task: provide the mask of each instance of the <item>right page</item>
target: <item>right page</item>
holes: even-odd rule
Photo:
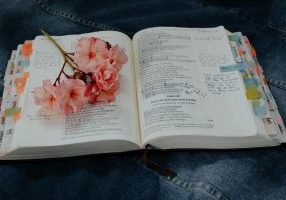
[[[220,66],[232,65],[236,64],[229,43],[225,28],[221,26],[214,28],[179,28],[161,27],[146,29],[136,33],[133,39],[133,45],[135,57],[136,76],[137,80],[141,137],[142,143],[145,144],[152,140],[164,137],[177,136],[198,136],[214,138],[220,138],[224,137],[231,138],[239,137],[237,138],[253,137],[257,135],[258,129],[254,117],[253,111],[251,106],[245,95],[245,89],[241,75],[238,71],[224,72],[220,72]]]

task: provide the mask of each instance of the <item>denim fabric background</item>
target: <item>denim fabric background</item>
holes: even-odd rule
[[[5,162],[0,162],[0,199],[145,199],[286,199],[286,147],[282,146],[273,148],[238,150],[203,150],[169,151],[152,154],[151,159],[177,172],[178,176],[174,178],[164,177],[149,169],[141,162],[141,152],[134,152],[52,160]],[[0,75],[3,76],[11,50],[16,48],[17,44],[27,39],[31,39],[40,34],[39,29],[44,29],[52,35],[57,35],[89,32],[101,30],[119,30],[131,36],[137,31],[147,27],[158,26],[207,27],[223,25],[230,31],[241,31],[249,37],[256,47],[260,61],[263,66],[272,91],[285,122],[286,113],[286,1],[280,0],[225,1],[221,0],[135,0],[118,1],[114,0],[96,1],[89,0],[81,1],[47,0],[27,1],[21,0],[8,1],[0,0]]]

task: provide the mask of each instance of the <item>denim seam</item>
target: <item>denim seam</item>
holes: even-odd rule
[[[87,20],[71,14],[61,11],[54,9],[50,7],[45,4],[40,0],[35,0],[36,4],[38,4],[41,8],[41,9],[50,14],[56,16],[62,17],[70,21],[89,27],[95,28],[99,30],[114,30],[123,32],[125,31],[121,30],[119,28],[109,25],[98,23],[92,22],[94,21]],[[280,28],[276,28],[270,24],[266,24],[266,27],[261,25],[259,25],[250,21],[244,17],[243,18],[239,18],[244,20],[244,22],[257,27],[261,29],[273,29],[281,33],[284,33],[284,31],[279,29]],[[278,37],[284,40],[286,40],[286,38],[280,35],[278,35]],[[131,36],[135,33],[128,32],[125,32],[127,34]],[[192,2],[190,2],[187,0],[186,3],[190,3]],[[154,16],[152,17],[156,17],[158,16]],[[194,3],[192,3],[192,4],[196,4]],[[235,18],[239,19],[236,17],[235,17]]]
[[[267,81],[269,85],[271,85],[281,89],[286,90],[286,83],[281,81],[270,78],[266,78]]]
[[[278,27],[272,23],[272,15],[275,11],[274,12],[275,4],[277,2],[273,2],[273,3],[270,10],[268,20],[267,26],[271,29],[272,29],[279,32],[283,35],[283,38],[281,39],[286,39],[285,37],[286,31]]]
[[[268,21],[267,26],[276,30],[284,34],[286,34],[286,31],[278,27],[271,22],[269,22]]]
[[[145,165],[143,161],[140,157],[136,156],[131,156],[125,155],[127,156],[122,156],[126,158],[126,159],[129,158],[136,164],[142,166],[143,164],[143,168],[147,170],[157,177],[162,177],[162,178],[170,183],[175,186],[188,191],[196,189],[200,189],[206,192],[210,195],[217,200],[228,200],[229,198],[217,187],[213,184],[208,182],[202,181],[188,181],[185,179],[179,176],[178,175],[172,178],[173,177],[168,177],[160,175],[147,167]]]
[[[214,199],[219,200],[227,200],[229,199],[221,190],[211,183],[202,181],[192,182],[188,181],[183,178],[179,176],[177,176],[173,178],[167,176],[167,180],[171,183],[185,190],[201,189],[202,190],[206,192],[214,198]]]
[[[46,5],[40,0],[35,0],[36,4],[38,4],[42,10],[52,15],[58,16],[68,20],[72,22],[80,24],[89,27],[95,28],[99,30],[115,30],[123,32],[125,31],[122,31],[116,27],[108,25],[96,23],[92,21],[86,20],[82,18],[69,14],[65,12],[53,9],[50,7]],[[272,26],[273,25],[268,24],[265,26],[255,24],[245,18],[240,18],[242,19],[247,23],[263,30],[272,29],[273,29],[280,32],[278,33],[283,33],[283,31]],[[286,90],[286,84],[268,77],[268,79],[270,84],[275,87]],[[286,41],[286,37],[284,37],[280,34],[278,37]],[[133,33],[126,33],[129,35],[133,35]],[[186,2],[190,3],[189,1]]]
[[[267,27],[272,30],[276,31],[280,34],[280,38],[286,41],[286,31],[283,30],[279,28],[270,22],[267,24]]]
[[[65,12],[54,9],[46,5],[40,0],[35,0],[36,4],[39,5],[42,10],[52,15],[56,16],[61,17],[70,21],[76,23],[89,27],[98,29],[99,30],[110,30],[121,31],[119,28],[112,26],[104,24],[98,23],[88,20],[82,18]]]

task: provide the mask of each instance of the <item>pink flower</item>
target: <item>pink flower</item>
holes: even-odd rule
[[[95,80],[97,87],[100,92],[96,97],[95,101],[100,102],[107,102],[114,101],[115,99],[115,95],[119,87],[119,76],[118,71],[107,62],[104,62],[99,65],[98,66],[93,76],[93,80]]]
[[[49,80],[44,80],[43,83],[43,87],[38,87],[34,88],[33,93],[33,95],[35,102],[36,105],[40,105],[44,107],[43,108],[55,111],[58,109],[59,105],[57,100],[57,96],[56,87],[52,85],[51,81]]]
[[[96,103],[96,99],[100,92],[100,91],[97,86],[96,82],[92,81],[92,83],[88,84],[85,92],[85,96],[89,99],[89,103],[93,103],[92,104]]]
[[[119,47],[118,45],[114,45],[116,46],[112,47],[108,58],[108,62],[119,71],[121,70],[123,64],[127,63],[127,57],[125,53],[124,54],[124,49]]]
[[[74,61],[82,71],[86,72],[86,73],[94,71],[95,68],[97,63],[104,60],[108,58],[109,52],[106,42],[94,37],[86,38],[88,37],[82,37],[78,42],[75,51],[74,57]]]
[[[59,98],[59,109],[60,113],[67,114],[78,112],[80,110],[81,110],[84,104],[89,100],[85,97],[86,85],[82,80],[78,79],[66,79],[59,85],[57,89],[60,95]]]

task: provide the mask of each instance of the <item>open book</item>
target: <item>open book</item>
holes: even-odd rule
[[[95,36],[109,42],[113,45],[118,44],[125,49],[128,60],[121,72],[119,93],[114,102],[108,103],[101,103],[95,106],[87,105],[78,113],[63,117],[56,116],[45,113],[39,111],[39,107],[34,104],[32,93],[33,88],[42,85],[43,79],[55,79],[63,62],[61,54],[45,36],[37,36],[32,42],[32,55],[28,58],[23,57],[20,44],[17,50],[13,51],[7,67],[1,113],[1,159],[27,159],[61,157],[100,153],[128,151],[142,149],[148,144],[164,149],[207,148],[219,149],[234,148],[246,148],[278,145],[285,141],[285,128],[274,100],[265,81],[262,69],[258,62],[255,52],[247,38],[240,33],[230,33],[221,26],[214,28],[188,28],[160,27],[150,28],[137,32],[132,39],[123,33],[112,31],[106,31],[77,35],[54,36],[57,42],[68,52],[72,52],[78,39],[83,36]],[[19,77],[26,80],[23,90],[20,94],[14,86],[14,80]]]

